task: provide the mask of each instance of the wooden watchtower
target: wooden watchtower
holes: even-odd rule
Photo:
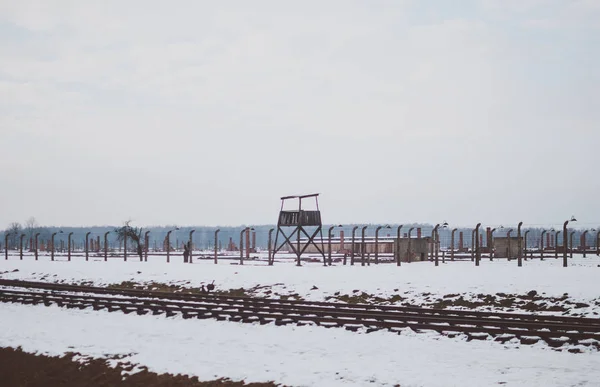
[[[281,197],[281,208],[278,221],[273,253],[272,257],[273,261],[276,253],[283,248],[287,243],[297,257],[297,265],[301,266],[301,256],[311,243],[320,252],[323,257],[323,261],[325,264],[325,259],[322,229],[322,223],[318,203],[318,193],[306,195]],[[302,210],[302,199],[315,198],[316,210]],[[298,210],[288,210],[284,211],[284,205],[286,200],[293,200],[298,199]],[[315,237],[320,233],[320,248],[315,241]],[[282,243],[278,246],[278,240],[280,233],[284,239]],[[301,246],[301,234],[305,235],[307,239]],[[294,235],[296,238],[295,245],[293,241]]]

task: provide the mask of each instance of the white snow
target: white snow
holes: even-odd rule
[[[599,354],[581,345],[582,354],[555,351],[545,344],[521,345],[515,338],[504,345],[490,340],[466,342],[464,336],[448,338],[432,332],[416,334],[409,330],[401,330],[401,335],[383,331],[368,334],[351,332],[336,328],[262,325],[204,320],[184,320],[179,317],[142,316],[103,312],[71,310],[52,307],[0,304],[1,325],[0,346],[22,347],[26,351],[56,354],[72,351],[86,356],[127,355],[124,360],[159,373],[165,372],[195,375],[204,380],[226,377],[236,380],[277,382],[295,386],[393,386],[486,386],[491,385],[524,386],[597,386],[600,379]],[[563,268],[561,259],[529,260],[519,269],[514,261],[484,259],[478,268],[471,261],[451,262],[435,267],[430,262],[404,263],[399,267],[392,264],[323,267],[321,263],[312,263],[297,267],[290,261],[269,266],[263,261],[248,261],[242,266],[235,260],[221,260],[217,265],[205,260],[184,265],[179,254],[167,265],[164,257],[150,256],[148,262],[94,259],[88,262],[77,256],[70,263],[62,256],[53,262],[43,255],[38,262],[26,255],[24,260],[0,260],[0,278],[75,283],[88,282],[98,285],[114,284],[129,281],[141,283],[155,282],[195,287],[214,281],[218,290],[255,287],[254,294],[274,296],[297,293],[306,300],[321,300],[336,293],[349,294],[356,290],[382,296],[401,294],[409,302],[418,304],[424,301],[428,292],[435,298],[448,294],[465,294],[526,293],[532,289],[545,296],[559,297],[568,292],[570,300],[591,304],[590,308],[576,309],[594,317],[600,310],[597,283],[600,259],[596,257],[569,259],[569,268]]]
[[[597,283],[600,272],[600,258],[594,255],[585,258],[577,257],[569,260],[569,267],[562,268],[562,259],[526,260],[520,269],[515,261],[498,260],[490,261],[485,258],[477,268],[471,261],[449,262],[436,267],[430,262],[403,263],[400,268],[393,264],[343,266],[339,264],[328,268],[319,263],[309,263],[297,268],[292,262],[278,262],[273,266],[267,266],[264,261],[248,261],[242,266],[237,264],[237,260],[222,260],[216,265],[209,261],[196,261],[192,264],[184,264],[180,255],[172,258],[172,262],[167,264],[164,257],[150,257],[148,262],[133,260],[110,259],[107,263],[97,258],[88,262],[80,258],[67,263],[62,256],[60,261],[50,261],[46,256],[35,262],[30,256],[21,261],[12,257],[8,261],[0,260],[0,278],[33,280],[75,282],[87,281],[97,285],[117,284],[124,281],[169,283],[189,287],[196,287],[214,281],[218,290],[259,287],[253,294],[275,296],[297,293],[306,300],[322,300],[337,293],[350,294],[355,290],[379,296],[387,297],[397,294],[407,298],[407,303],[422,304],[429,293],[432,300],[448,294],[480,294],[513,293],[524,294],[534,289],[545,297],[560,297],[567,292],[570,301],[587,303],[591,307],[575,309],[579,313],[594,317],[600,313],[600,300]]]
[[[405,329],[400,336],[389,332],[355,333],[333,328],[261,325],[203,320],[185,320],[179,317],[142,316],[86,310],[82,311],[49,307],[12,304],[0,304],[2,327],[0,331],[0,346],[21,347],[26,351],[56,355],[68,352],[80,352],[83,356],[102,357],[113,355],[129,355],[120,360],[149,367],[150,371],[197,375],[201,381],[223,377],[250,382],[270,380],[294,386],[434,386],[597,386],[600,379],[600,364],[597,353],[572,354],[554,351],[543,345],[508,347],[489,341],[465,341],[445,338],[435,334],[415,334]]]

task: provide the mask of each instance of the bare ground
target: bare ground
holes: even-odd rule
[[[242,381],[233,381],[226,379],[221,379],[210,381],[200,381],[195,377],[190,377],[185,375],[157,374],[144,368],[139,372],[132,375],[123,375],[122,372],[127,372],[133,368],[132,364],[121,363],[116,367],[112,367],[107,364],[107,359],[90,359],[83,362],[75,361],[76,353],[69,353],[62,357],[52,357],[27,353],[18,348],[0,348],[0,382],[1,386],[22,387],[38,387],[71,386],[84,387],[88,386],[101,387],[117,386],[154,387],[172,386],[211,387],[274,387],[279,385],[272,382],[262,383],[246,383]]]

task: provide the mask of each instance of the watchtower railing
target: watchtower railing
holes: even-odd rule
[[[320,211],[307,211],[301,210],[299,211],[280,211],[279,220],[278,222],[279,226],[321,226],[321,216]]]

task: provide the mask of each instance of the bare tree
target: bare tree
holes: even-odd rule
[[[35,234],[39,229],[39,225],[36,220],[35,217],[31,217],[26,220],[24,230],[29,240],[33,240]]]
[[[20,223],[16,222],[12,222],[6,231],[6,232],[11,234],[8,239],[9,245],[9,247],[15,248],[17,246],[17,242],[22,232],[22,227]]]
[[[143,235],[143,228],[135,227],[130,226],[131,220],[125,222],[124,226],[121,227],[114,230],[118,237],[118,241],[122,241],[126,238],[133,241],[136,247],[137,253],[141,260],[143,259],[143,255],[144,247],[142,233]]]

